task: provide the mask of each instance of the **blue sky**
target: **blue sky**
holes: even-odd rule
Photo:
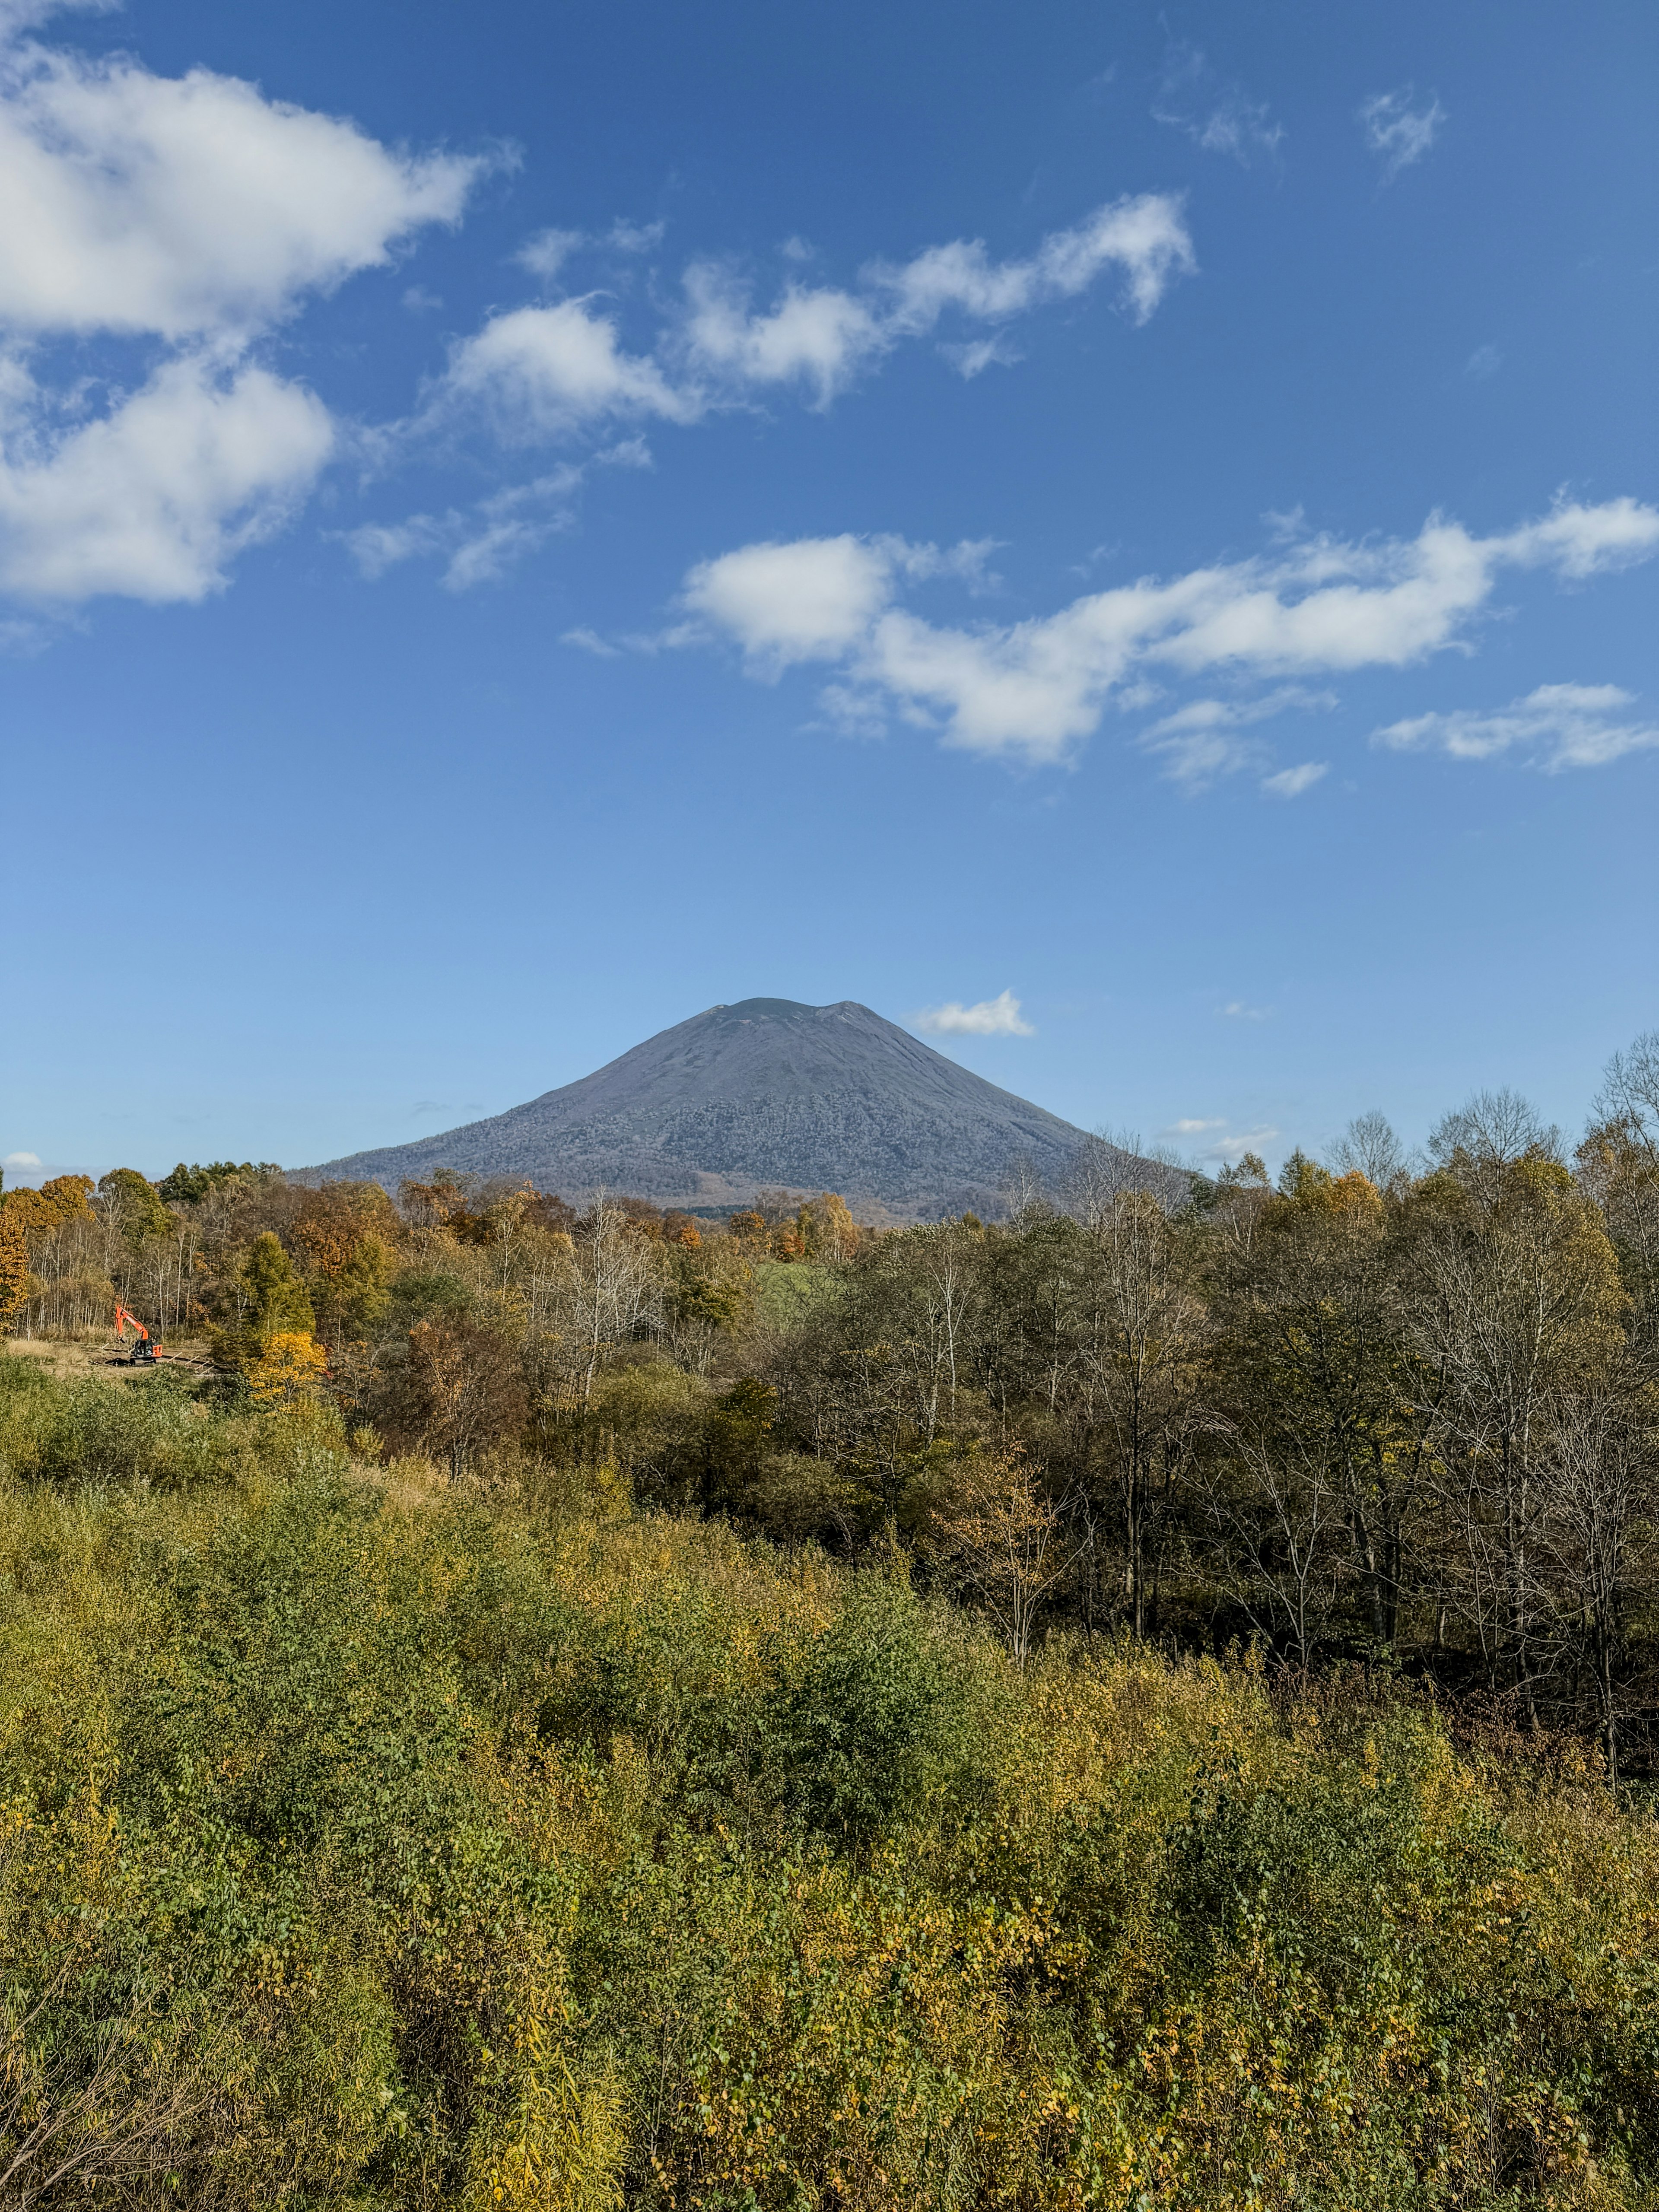
[[[12,3],[0,76],[0,690],[4,690],[7,969],[0,1152],[20,1171],[248,1155],[298,1164],[422,1135],[535,1096],[708,1005],[755,994],[864,1001],[1054,1111],[1215,1159],[1327,1144],[1353,1114],[1381,1106],[1412,1139],[1475,1087],[1511,1082],[1571,1127],[1611,1052],[1659,1021],[1659,625],[1654,354],[1659,19],[1646,1],[1395,6],[716,6],[148,5],[58,12]]]

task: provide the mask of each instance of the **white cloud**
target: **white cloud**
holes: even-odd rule
[[[42,1164],[41,1157],[28,1151],[18,1151],[7,1154],[0,1165],[7,1169],[39,1169]]]
[[[1506,567],[1547,567],[1574,580],[1650,556],[1659,546],[1659,510],[1623,498],[1593,507],[1560,503],[1544,519],[1484,538],[1437,514],[1413,539],[1348,543],[1325,537],[1291,541],[1267,555],[1087,594],[1053,614],[1003,626],[947,627],[924,620],[896,603],[906,563],[892,556],[886,541],[852,537],[753,545],[702,565],[687,578],[686,597],[702,623],[739,645],[755,672],[770,676],[793,659],[840,661],[842,697],[853,696],[865,721],[878,706],[939,731],[948,744],[1040,763],[1062,762],[1095,730],[1112,691],[1145,680],[1151,668],[1192,678],[1218,671],[1237,678],[1323,676],[1370,666],[1403,667],[1464,640]],[[1193,775],[1254,764],[1227,726],[1256,712],[1201,700],[1158,726],[1166,738],[1182,740]]]
[[[1271,1018],[1273,1009],[1255,1006],[1241,1000],[1234,1000],[1228,1003],[1218,1011],[1225,1018],[1258,1022]]]
[[[1284,126],[1273,120],[1266,104],[1255,100],[1237,83],[1224,83],[1210,67],[1201,50],[1186,44],[1172,46],[1166,60],[1164,76],[1152,110],[1154,119],[1182,130],[1206,150],[1224,154],[1248,167],[1257,156],[1274,159],[1285,136]]]
[[[793,661],[839,659],[859,641],[890,595],[892,564],[878,545],[845,533],[832,538],[754,544],[694,568],[685,580],[684,599],[691,610],[738,640],[752,666],[772,673]]]
[[[204,361],[187,358],[166,363],[143,388],[106,416],[59,432],[13,415],[0,465],[0,588],[23,598],[67,603],[110,592],[153,602],[198,599],[222,585],[233,555],[278,528],[309,491],[334,445],[333,426],[321,402],[302,387],[252,366],[222,374]]]
[[[173,80],[155,76],[129,58],[88,58],[19,40],[19,26],[51,10],[14,7],[0,15],[0,191],[8,210],[0,252],[0,589],[39,602],[69,603],[107,592],[155,602],[197,599],[223,585],[234,554],[280,526],[310,491],[337,441],[328,410],[311,391],[247,360],[250,346],[311,293],[331,289],[357,270],[384,264],[419,227],[457,220],[483,163],[447,155],[420,158],[388,151],[350,123],[266,99],[254,86],[201,69]],[[58,388],[36,379],[42,340],[104,335],[146,343],[100,411],[96,374]]]
[[[1559,501],[1549,515],[1498,539],[1486,541],[1498,560],[1522,566],[1551,566],[1570,579],[1579,580],[1644,561],[1659,546],[1659,511],[1627,496],[1591,507]]]
[[[1196,263],[1179,195],[1152,193],[1125,198],[1099,208],[1081,224],[1048,236],[1029,258],[998,264],[990,261],[982,241],[958,241],[927,250],[900,268],[877,267],[870,272],[872,282],[890,296],[889,328],[905,334],[929,332],[946,310],[953,307],[979,320],[1002,321],[1047,302],[1079,295],[1109,268],[1122,272],[1125,304],[1139,324],[1150,319],[1174,278],[1196,271]]]
[[[265,99],[252,84],[198,69],[177,80],[156,76],[130,58],[92,59],[23,43],[0,53],[0,190],[9,216],[0,233],[0,321],[15,331],[143,331],[181,341],[211,332],[257,331],[285,313],[302,292],[333,287],[356,270],[387,263],[397,243],[423,224],[455,222],[483,164],[448,155],[415,159],[390,152],[350,123]]]
[[[611,659],[621,657],[623,648],[606,640],[591,628],[580,627],[562,634],[561,642],[587,652],[599,658]]]
[[[1503,355],[1497,346],[1488,343],[1477,348],[1465,363],[1465,374],[1477,381],[1484,381],[1495,375],[1503,366]]]
[[[1268,775],[1262,779],[1261,788],[1265,793],[1287,799],[1298,797],[1323,778],[1328,771],[1328,763],[1310,761]]]
[[[860,295],[840,289],[788,286],[781,301],[765,314],[750,313],[746,286],[716,263],[696,262],[685,275],[689,309],[684,339],[694,370],[757,384],[801,380],[811,387],[817,404],[826,405],[857,373],[900,340],[930,335],[951,310],[981,322],[1001,323],[1048,303],[1079,295],[1110,268],[1122,273],[1124,302],[1138,324],[1150,319],[1173,279],[1197,267],[1178,196],[1148,193],[1103,206],[1077,227],[1048,235],[1026,259],[993,263],[982,240],[957,240],[925,250],[903,264],[875,264],[865,272]],[[964,375],[1008,357],[1000,337],[946,349]]]
[[[1632,751],[1659,746],[1659,725],[1632,719],[1623,711],[1635,705],[1634,696],[1614,685],[1545,684],[1500,710],[1430,713],[1394,723],[1373,733],[1372,743],[1397,750],[1438,749],[1454,758],[1480,761],[1510,755],[1547,773],[1604,765]]]
[[[869,307],[845,291],[825,288],[809,289],[791,284],[776,307],[763,315],[750,313],[747,289],[732,272],[708,261],[692,264],[684,278],[688,307],[683,338],[693,368],[746,384],[785,383],[797,379],[811,386],[817,404],[825,406],[864,362],[886,349],[891,339]]]
[[[1430,150],[1448,116],[1435,96],[1424,102],[1417,102],[1413,87],[1408,86],[1374,95],[1363,103],[1358,113],[1369,149],[1382,161],[1386,180],[1391,180],[1401,170],[1419,160]]]
[[[981,241],[960,240],[927,250],[902,265],[872,264],[855,289],[789,282],[769,307],[754,308],[750,283],[731,265],[707,257],[692,261],[684,274],[684,307],[639,355],[623,351],[616,319],[593,306],[592,295],[501,313],[459,346],[410,432],[427,434],[459,414],[480,414],[510,443],[565,436],[602,417],[635,415],[690,423],[714,409],[745,404],[766,387],[797,386],[822,408],[897,343],[932,334],[948,313],[999,325],[1049,302],[1081,295],[1107,270],[1121,273],[1124,304],[1136,322],[1146,321],[1175,278],[1197,267],[1178,196],[1147,194],[1105,205],[1073,228],[1049,234],[1028,258],[994,264]],[[662,227],[620,223],[598,241],[574,231],[544,230],[522,246],[517,258],[549,283],[578,247],[596,243],[641,252],[659,242]],[[986,339],[946,345],[947,355],[966,376],[1014,356],[1000,331]]]
[[[1007,1035],[1027,1036],[1036,1034],[1034,1027],[1021,1018],[1021,1002],[1007,989],[994,999],[968,1006],[955,1001],[920,1012],[915,1018],[915,1026],[928,1034],[988,1036]]]
[[[689,612],[740,642],[752,671],[772,677],[793,662],[839,659],[855,645],[890,598],[896,576],[924,578],[951,574],[971,583],[981,580],[990,541],[971,541],[945,550],[887,537],[866,539],[845,532],[837,538],[757,544],[696,566],[686,577],[681,597]]]
[[[477,409],[504,441],[529,443],[557,437],[605,417],[655,416],[674,421],[690,421],[701,409],[696,396],[674,390],[655,362],[623,351],[615,321],[592,310],[586,299],[572,299],[550,307],[523,307],[495,315],[476,335],[459,343],[418,427],[432,428],[439,418],[458,408]]]

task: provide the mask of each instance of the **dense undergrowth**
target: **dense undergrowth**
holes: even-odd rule
[[[899,1549],[857,1569],[634,1506],[616,1481],[532,1468],[455,1482],[421,1460],[360,1468],[326,1412],[214,1410],[169,1376],[70,1386],[0,1360],[0,1946],[6,2013],[0,2095],[0,2203],[213,2207],[1639,2207],[1659,2203],[1659,1832],[1565,1741],[1480,1726],[1377,1673],[1303,1679],[1067,1632],[1017,1667],[988,1626],[912,1589]]]

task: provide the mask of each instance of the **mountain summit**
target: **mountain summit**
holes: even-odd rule
[[[296,1173],[302,1181],[427,1179],[439,1170],[517,1177],[574,1196],[602,1187],[672,1206],[714,1207],[744,1204],[764,1187],[833,1190],[896,1218],[920,1219],[995,1204],[1015,1162],[1029,1160],[1046,1179],[1063,1171],[1085,1135],[1080,1129],[969,1073],[856,1001],[819,1006],[759,997],[709,1009],[641,1043],[593,1073],[499,1115],[400,1146],[361,1152]]]

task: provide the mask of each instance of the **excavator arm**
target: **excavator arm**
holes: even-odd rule
[[[131,1364],[147,1364],[155,1358],[155,1346],[149,1330],[134,1314],[118,1301],[115,1309],[115,1327],[118,1341],[125,1342],[125,1328],[130,1323],[135,1334],[135,1343],[129,1357]]]

